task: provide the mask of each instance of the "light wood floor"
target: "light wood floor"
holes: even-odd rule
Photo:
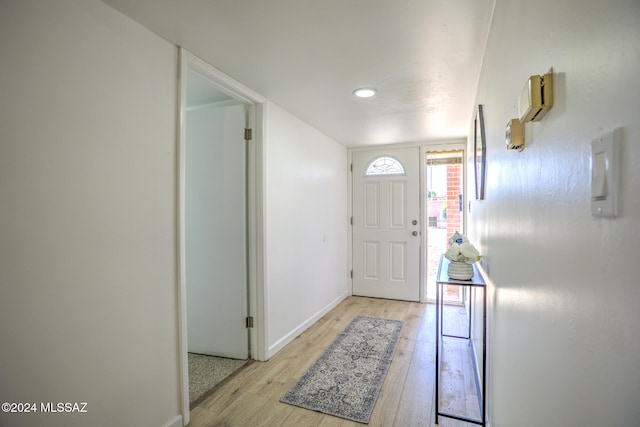
[[[192,411],[189,427],[238,426],[286,426],[357,427],[361,424],[278,402],[282,396],[323,352],[356,315],[365,315],[406,321],[400,340],[371,418],[370,426],[389,427],[393,426],[404,427],[433,426],[434,396],[435,307],[431,304],[424,304],[350,296],[267,362],[254,362],[245,367]],[[441,376],[443,384],[441,403],[447,410],[469,416],[477,417],[477,403],[467,345],[449,344],[445,341],[444,350],[446,359]],[[464,328],[464,320],[458,319],[464,312],[462,307],[448,307],[445,311],[447,326]],[[466,427],[474,425],[441,417],[439,426],[444,427]],[[447,329],[447,333],[456,332]]]

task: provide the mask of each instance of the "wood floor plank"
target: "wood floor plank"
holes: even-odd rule
[[[210,420],[214,418],[216,414],[210,412],[201,406],[199,406],[191,410],[190,415],[191,419],[189,425],[193,425],[202,426],[206,425]]]
[[[244,393],[236,399],[230,405],[220,412],[218,416],[207,423],[206,427],[223,426],[250,426],[249,420],[267,403],[267,399],[251,393]]]
[[[364,426],[360,423],[328,415],[323,418],[323,420],[319,426],[320,427],[361,427]]]
[[[287,419],[292,413],[294,411],[294,407],[290,405],[280,404],[274,404],[270,405],[264,405],[257,410],[249,419],[247,423],[248,426],[257,427],[270,427],[282,425],[283,421]]]
[[[464,391],[464,382],[462,362],[459,339],[447,338],[443,340],[441,366],[440,399],[441,411],[447,412],[460,415],[464,414],[466,407]]]
[[[402,392],[399,405],[393,425],[398,427],[411,426],[420,427],[432,425],[432,414],[434,410],[434,402],[433,393],[434,387],[435,351],[433,342],[416,341],[412,355],[411,365]]]
[[[442,380],[440,410],[473,418],[479,418],[479,408],[475,391],[474,375],[471,363],[471,354],[469,345],[467,340],[451,338],[444,338]],[[446,306],[444,312],[448,333],[462,336],[468,334],[468,318],[463,306]],[[478,425],[444,417],[440,417],[438,427],[470,427]]]
[[[282,423],[283,426],[316,427],[320,425],[326,416],[320,413],[300,408],[295,408],[291,413]]]
[[[399,405],[402,391],[408,372],[413,352],[411,351],[396,350],[391,364],[388,371],[370,419],[370,425],[379,426],[391,426],[396,415],[397,409]]]

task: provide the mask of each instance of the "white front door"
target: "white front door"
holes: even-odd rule
[[[420,301],[420,246],[419,155],[419,148],[399,148],[395,149],[368,151],[358,151],[353,153],[353,295],[414,301]]]

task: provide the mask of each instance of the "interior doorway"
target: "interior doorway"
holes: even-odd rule
[[[185,268],[187,299],[187,331],[189,374],[189,400],[192,407],[245,362],[249,356],[249,331],[245,322],[248,314],[246,188],[246,160],[244,134],[246,123],[245,110],[248,106],[222,92],[196,72],[189,70],[187,77],[185,171]]]
[[[435,301],[435,282],[441,255],[447,250],[449,238],[457,231],[465,234],[464,202],[466,199],[464,193],[464,149],[443,151],[426,151],[425,156],[426,204],[425,208],[427,219],[427,301]],[[453,286],[444,288],[444,303],[462,305],[465,297],[462,292],[463,287]]]
[[[251,359],[263,360],[264,349],[260,345],[264,340],[261,304],[262,298],[258,266],[263,256],[257,242],[262,233],[260,204],[261,133],[246,130],[261,127],[264,99],[208,64],[181,48],[180,54],[180,134],[178,171],[179,263],[179,329],[183,424],[190,422],[190,360],[194,354],[244,361]]]

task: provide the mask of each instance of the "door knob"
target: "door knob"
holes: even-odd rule
[[[413,236],[417,236],[418,234],[418,232],[417,231],[413,231],[412,234]]]

